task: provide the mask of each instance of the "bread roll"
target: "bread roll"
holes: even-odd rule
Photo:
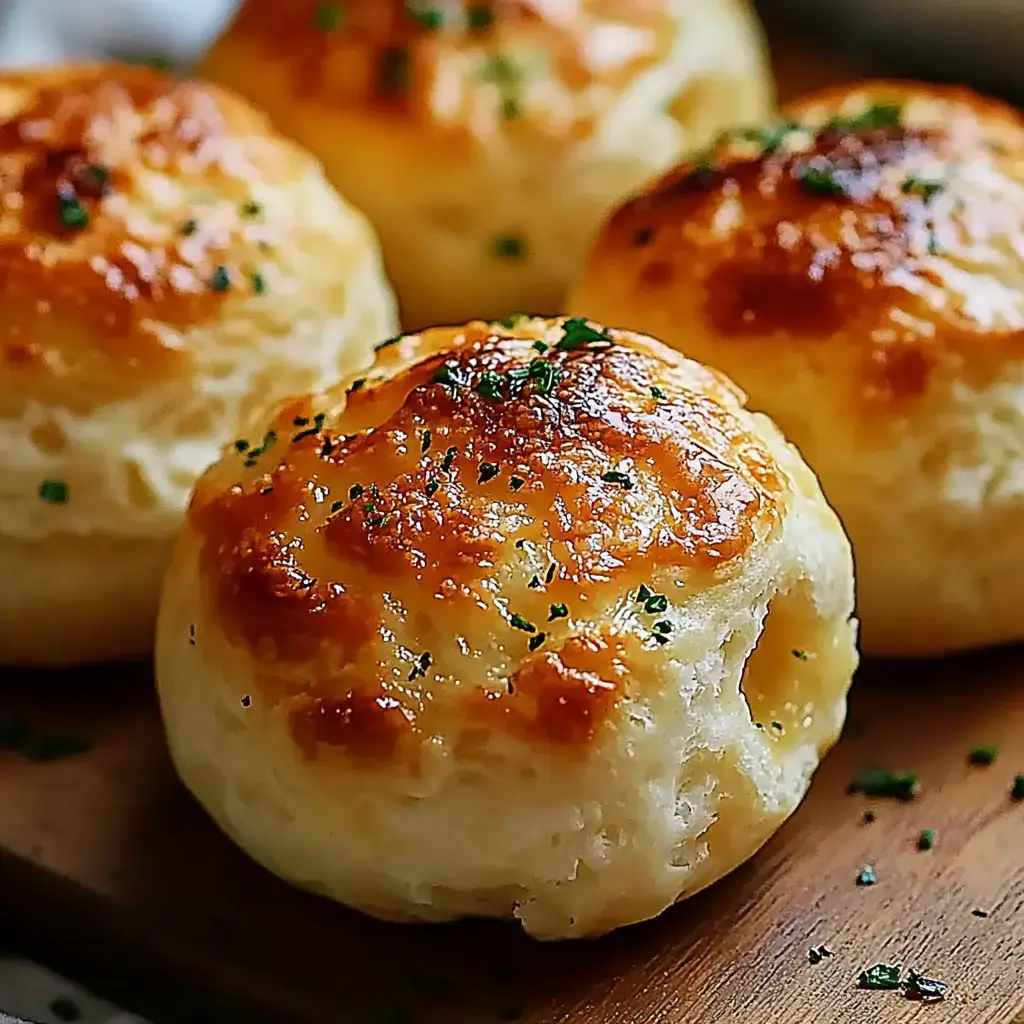
[[[338,200],[312,157],[279,137],[247,103],[213,86],[163,77],[150,70],[109,65],[55,69],[0,77],[0,580],[0,663],[61,664],[143,656],[151,651],[160,583],[191,487],[244,417],[294,391],[318,386],[369,363],[374,341],[394,326],[395,313],[372,230],[362,216]]]
[[[648,338],[579,321],[523,319],[510,326],[477,322],[406,338],[384,349],[372,374],[342,390],[289,401],[263,430],[277,441],[253,465],[231,449],[200,481],[166,581],[158,629],[156,672],[170,749],[180,776],[229,836],[273,872],[303,887],[388,919],[437,921],[465,915],[511,916],[538,939],[593,935],[651,916],[709,884],[751,856],[799,804],[819,759],[839,734],[855,662],[852,559],[845,536],[806,465],[766,418],[744,411],[742,394],[725,379]]]
[[[247,0],[202,65],[205,74],[242,92],[269,112],[279,128],[314,150],[341,193],[369,216],[379,232],[407,328],[507,315],[514,310],[558,314],[600,220],[611,205],[728,124],[761,117],[769,106],[770,88],[760,32],[744,0],[500,0],[476,4],[452,0],[350,0],[342,4],[308,0]]]
[[[575,311],[650,332],[732,376],[802,451],[851,537],[856,563],[863,650],[884,656],[931,655],[1024,639],[1024,603],[1020,600],[1024,561],[1024,124],[1016,111],[963,90],[896,82],[865,82],[811,96],[786,112],[792,125],[729,137],[705,156],[670,173],[615,213],[597,243],[569,306]]]

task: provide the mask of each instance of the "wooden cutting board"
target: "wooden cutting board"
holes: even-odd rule
[[[0,673],[0,706],[30,726],[37,752],[54,753],[53,734],[89,737],[89,751],[46,762],[0,750],[0,941],[16,945],[160,1022],[274,1024],[474,1024],[511,1020],[542,1024],[889,1024],[927,1019],[929,1024],[1024,1024],[1024,805],[1009,796],[1014,775],[1024,772],[1024,651],[1005,651],[933,665],[866,665],[856,684],[848,728],[798,813],[754,860],[711,889],[651,922],[594,942],[548,945],[530,942],[511,926],[477,923],[446,927],[389,927],[290,889],[255,866],[222,837],[175,780],[163,745],[148,667],[98,670],[70,675]],[[948,1001],[927,1007],[893,993],[858,990],[858,972],[882,960],[917,968],[950,983]],[[783,37],[775,41],[783,97],[851,75],[850,65]],[[870,800],[844,793],[854,774],[873,765],[919,773],[923,791],[913,802]],[[971,767],[968,751],[990,743],[1000,750],[993,766]],[[807,950],[822,943],[835,954],[812,966]],[[855,876],[870,863],[878,884],[858,887]],[[916,848],[924,828],[936,834],[933,850]],[[0,719],[0,741],[13,730]]]

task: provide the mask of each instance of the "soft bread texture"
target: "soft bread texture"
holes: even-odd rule
[[[146,69],[103,64],[0,77],[0,368],[0,579],[19,582],[0,587],[0,661],[52,664],[142,656],[150,652],[162,574],[192,486],[245,418],[298,390],[321,386],[372,361],[374,340],[395,329],[396,313],[372,230],[362,215],[338,200],[313,157],[276,135],[247,102],[211,85],[168,78]]]
[[[858,612],[865,652],[886,655],[930,655],[1024,639],[1024,262],[1024,123],[1016,112],[967,91],[899,82],[866,82],[814,95],[785,112],[795,127],[733,134],[702,157],[673,171],[610,217],[569,304],[571,310],[650,332],[732,376],[802,451],[851,537],[857,566]]]
[[[389,276],[395,284],[406,328],[461,322],[474,316],[499,317],[516,310],[558,314],[595,232],[608,208],[723,127],[768,114],[772,92],[760,31],[744,0],[498,0],[488,3],[351,0],[342,5],[309,0],[247,0],[201,66],[205,74],[242,92],[268,111],[280,128],[314,151],[343,195],[370,216],[381,237]]]
[[[654,915],[733,869],[757,850],[800,802],[819,759],[839,734],[856,657],[851,552],[809,469],[767,418],[744,411],[742,394],[723,378],[646,337],[576,322],[522,319],[510,326],[480,322],[404,338],[382,350],[371,376],[340,390],[287,403],[263,432],[274,440],[254,463],[232,450],[200,480],[167,577],[158,629],[156,669],[170,749],[180,776],[229,836],[273,872],[303,887],[388,919],[438,921],[469,914],[517,918],[532,936],[548,939],[597,934]]]

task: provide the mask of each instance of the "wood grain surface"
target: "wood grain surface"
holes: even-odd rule
[[[657,919],[596,942],[538,945],[510,926],[477,922],[446,927],[387,926],[288,888],[259,869],[222,837],[175,780],[164,748],[147,666],[72,674],[3,674],[0,705],[41,733],[65,732],[90,738],[88,752],[51,761],[33,761],[14,751],[0,752],[0,939],[74,974],[157,1021],[331,1024],[479,1024],[510,1019],[536,1024],[865,1024],[1024,1024],[1024,804],[1009,795],[1015,773],[1024,773],[1024,652],[1018,649],[933,664],[866,665],[856,682],[848,727],[797,814],[756,858],[722,882]],[[916,968],[949,983],[949,999],[927,1007],[894,992],[862,991],[855,986],[860,971],[882,960]],[[783,97],[853,74],[849,64],[775,38]],[[914,801],[871,800],[845,794],[853,774],[875,765],[918,772],[923,790]],[[1000,750],[993,766],[972,767],[968,751],[990,743]],[[807,949],[826,944],[835,955],[811,966]],[[858,887],[855,876],[870,863],[878,884]],[[935,832],[934,849],[919,851],[917,839],[924,828]]]

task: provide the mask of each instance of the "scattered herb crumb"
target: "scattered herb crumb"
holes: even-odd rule
[[[478,482],[482,484],[491,480],[500,473],[500,466],[494,463],[484,462],[480,464]]]
[[[664,400],[667,396],[665,392],[660,388],[656,386],[651,386],[650,390],[651,396],[658,400]]]
[[[510,619],[510,623],[513,628],[519,629],[529,633],[537,633],[536,626],[518,614],[513,614]]]
[[[488,28],[493,25],[495,19],[495,15],[493,10],[489,4],[482,4],[478,3],[469,6],[466,13],[467,25],[474,30],[480,30]]]
[[[931,850],[935,844],[935,838],[933,830],[929,829],[923,829],[918,838],[917,843],[918,850],[925,851]]]
[[[618,471],[610,471],[602,474],[601,479],[605,482],[621,486],[628,491],[635,484],[628,474]]]
[[[876,873],[873,867],[869,865],[863,868],[856,878],[856,884],[859,886],[871,886],[877,884],[877,878]]]
[[[848,793],[861,793],[867,796],[894,798],[904,800],[912,800],[920,791],[920,784],[917,775],[909,772],[895,773],[879,768],[872,768],[861,773],[852,780],[846,789]]]
[[[194,219],[188,219],[182,224],[180,229],[183,236],[191,236],[195,234],[198,229],[198,222]]]
[[[652,596],[652,592],[645,584],[641,584],[637,591],[636,600],[638,602],[645,602]]]
[[[543,632],[539,632],[530,638],[528,645],[530,651],[534,651],[540,647],[546,640],[546,634]]]
[[[564,604],[552,604],[550,607],[549,622],[568,617],[568,607]]]
[[[245,694],[241,699],[241,704],[243,708],[249,708],[251,705],[251,694]]]
[[[230,287],[231,282],[229,273],[227,269],[224,265],[219,265],[215,269],[211,277],[209,284],[212,291],[219,293],[226,292]]]
[[[68,499],[68,487],[65,482],[57,480],[44,480],[41,484],[39,490],[39,495],[42,500],[55,504],[65,504]]]
[[[509,485],[511,490],[517,491],[524,486],[525,482],[522,478],[516,476],[512,476]]]
[[[792,652],[793,656],[798,660],[803,661],[807,661],[809,656],[806,651],[798,649],[794,649]]]
[[[833,956],[833,952],[826,945],[819,945],[808,950],[808,960],[811,965],[817,965],[824,959]]]
[[[59,214],[62,224],[66,227],[72,229],[82,229],[88,225],[90,218],[89,212],[72,190],[67,192],[59,194]]]
[[[860,973],[858,980],[858,987],[862,989],[875,990],[893,990],[901,988],[901,969],[899,965],[877,964]]]
[[[425,677],[426,673],[432,662],[432,658],[430,652],[424,652],[415,659],[413,667],[408,677],[408,681],[412,681],[419,677]]]
[[[924,1001],[936,1001],[944,999],[948,993],[948,986],[940,980],[928,978],[911,969],[907,979],[903,984],[905,994],[908,999]]]
[[[1024,801],[1024,774],[1019,774],[1015,776],[1010,793],[1011,799],[1019,801]]]
[[[847,197],[849,193],[833,168],[826,167],[807,166],[798,175],[798,179],[805,192],[814,195],[833,197]]]
[[[250,277],[254,290],[257,295],[263,295],[266,290],[266,284],[264,276],[259,272],[253,272]]]
[[[597,330],[589,325],[585,318],[577,317],[565,321],[562,326],[563,330],[563,335],[556,347],[561,350],[572,350],[591,342],[606,341],[610,340],[606,332]]]
[[[644,601],[644,612],[651,614],[656,614],[665,612],[668,607],[668,599],[663,595],[651,595]]]
[[[263,210],[263,205],[254,200],[249,200],[243,204],[242,209],[243,216],[250,217],[255,217],[261,214]]]
[[[520,259],[524,256],[526,247],[522,239],[515,236],[501,236],[495,240],[494,247],[495,256],[505,259]]]
[[[969,755],[969,763],[974,766],[988,766],[992,764],[996,761],[998,752],[996,747],[990,745],[976,748],[971,751]]]
[[[901,192],[905,195],[919,196],[927,203],[937,194],[944,190],[945,186],[942,182],[925,180],[914,177],[909,177],[901,184]]]

